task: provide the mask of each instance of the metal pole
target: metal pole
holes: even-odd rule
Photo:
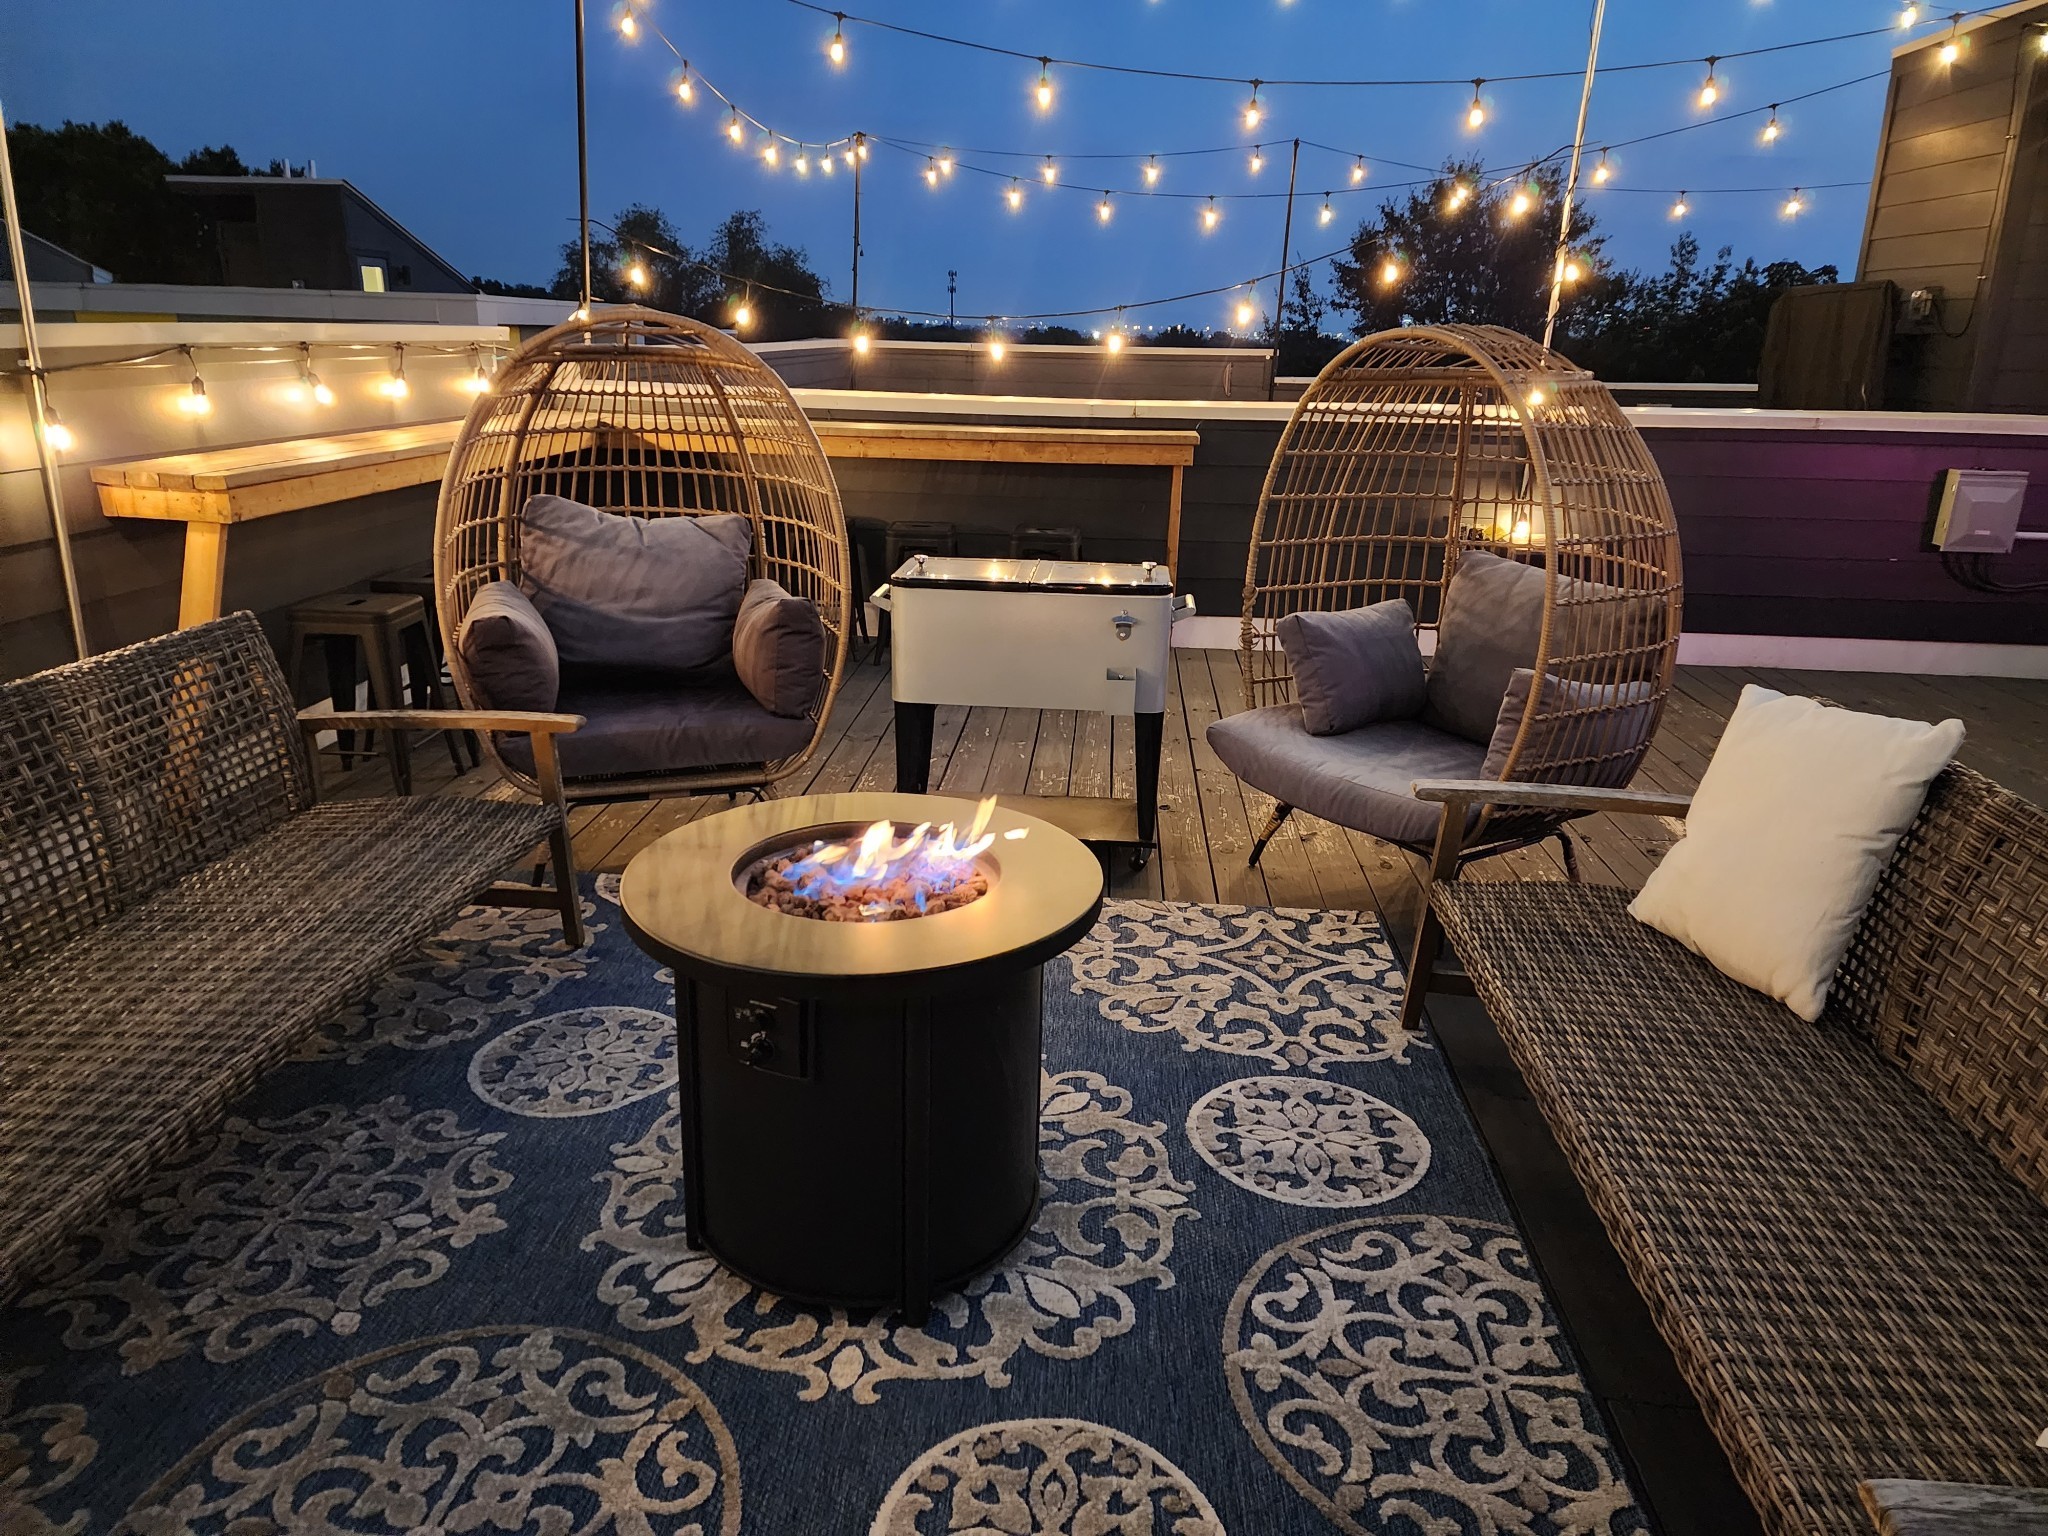
[[[36,325],[6,134],[4,109],[0,109],[0,215],[4,215],[7,246],[19,306],[28,402],[34,440],[75,650],[80,660],[91,654],[70,542],[59,469],[48,434],[46,378]]]
[[[1584,145],[1586,125],[1596,73],[1606,0],[1594,0],[1588,53],[1566,186],[1542,344],[1546,351],[1550,350],[1561,305],[1565,268],[1570,244],[1572,216]]]
[[[851,303],[856,323],[860,316],[859,287],[861,247],[861,211],[863,150],[865,139],[864,133],[855,133],[854,138],[854,163],[853,233],[851,295]]]
[[[586,70],[585,63],[585,0],[574,0],[576,92],[581,261],[582,269],[581,306],[587,313],[593,302],[589,191]]]
[[[1295,196],[1300,144],[1297,137],[1293,142],[1290,163],[1290,172],[1283,228],[1283,249],[1277,286],[1273,331],[1275,354],[1268,378],[1267,397],[1269,401],[1276,397],[1277,386],[1278,358],[1286,298],[1286,283],[1289,267],[1289,253],[1291,245],[1291,225]]]

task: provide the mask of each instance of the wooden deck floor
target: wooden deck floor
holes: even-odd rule
[[[1473,999],[1432,995],[1427,1017],[1462,1093],[1637,1491],[1661,1536],[1761,1536],[1761,1528],[1650,1316],[1485,1012]],[[1420,900],[1417,860],[1394,847],[1304,816],[1288,824],[1255,871],[1245,863],[1251,837],[1271,809],[1268,798],[1241,785],[1206,746],[1205,726],[1242,706],[1236,652],[1177,650],[1164,742],[1160,816],[1161,855],[1142,871],[1112,868],[1113,894],[1192,901],[1375,911],[1405,958]],[[2048,682],[1684,668],[1637,783],[1670,791],[1694,788],[1744,683],[1822,695],[1849,707],[1921,719],[1963,718],[1969,731],[1961,759],[2031,799],[2048,802]],[[1135,770],[1131,722],[1064,712],[940,709],[929,782],[957,794],[1131,795]],[[895,760],[887,670],[870,662],[853,669],[838,700],[825,749],[777,794],[894,789]],[[616,870],[668,830],[727,805],[724,796],[580,807],[571,814],[576,854],[584,870]],[[1674,830],[1651,820],[1597,818],[1574,823],[1584,878],[1633,888],[1648,874]],[[1564,879],[1554,843],[1480,862],[1465,878],[1496,880]],[[414,750],[421,789],[462,794],[494,792],[487,772],[453,775],[445,752],[424,741]],[[347,774],[341,792],[389,793],[382,769],[370,765]]]
[[[1420,901],[1417,860],[1391,846],[1304,815],[1293,818],[1254,870],[1246,862],[1251,839],[1272,808],[1270,798],[1239,783],[1206,745],[1206,725],[1243,707],[1237,652],[1176,649],[1161,770],[1160,856],[1143,871],[1113,870],[1113,894],[1189,901],[1374,911],[1404,947]],[[1686,791],[1695,786],[1744,683],[1819,694],[1849,707],[1925,719],[1960,716],[1969,730],[1961,759],[2031,799],[2048,802],[2048,682],[1682,667],[1657,737],[1636,782],[1645,787]],[[1132,795],[1134,743],[1129,720],[1087,713],[941,708],[937,714],[930,783],[956,794]],[[866,661],[849,669],[822,749],[802,773],[776,786],[776,795],[894,789],[895,757],[887,666]],[[585,871],[616,870],[664,832],[728,803],[720,796],[577,807],[572,813],[576,856]],[[1598,817],[1575,823],[1584,879],[1638,887],[1671,839],[1671,829],[1641,818]],[[1473,865],[1468,878],[1506,880],[1565,878],[1554,842]],[[453,779],[445,754],[422,742],[414,752],[423,791],[489,793],[492,781],[485,771]],[[372,766],[347,774],[346,791],[386,793],[382,771]]]

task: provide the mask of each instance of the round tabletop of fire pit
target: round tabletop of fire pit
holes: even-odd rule
[[[904,837],[921,825],[955,823],[964,833],[977,819],[976,801],[945,796],[866,793],[767,800],[701,818],[660,838],[632,860],[621,881],[621,903],[628,927],[642,948],[695,978],[735,985],[767,984],[787,996],[891,996],[953,990],[973,983],[978,972],[1009,972],[1059,955],[1089,930],[1099,913],[1104,883],[1096,857],[1073,836],[1033,817],[997,805],[984,824],[989,846],[972,860],[987,892],[951,909],[881,921],[827,921],[786,912],[748,898],[749,879],[779,855],[808,853],[816,844],[857,848],[863,828],[883,821]]]

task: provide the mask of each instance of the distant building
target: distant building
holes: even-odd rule
[[[471,293],[472,282],[345,179],[309,177],[172,175],[165,179],[171,191],[200,203],[213,233],[218,266],[214,281],[222,286],[433,293]]]
[[[32,282],[88,284],[104,284],[112,282],[112,275],[83,258],[25,229],[22,234],[27,273]],[[12,281],[13,273],[8,248],[4,242],[0,242],[0,280]]]

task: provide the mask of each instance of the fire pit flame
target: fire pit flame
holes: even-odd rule
[[[793,914],[831,921],[891,921],[964,906],[986,892],[989,880],[975,862],[997,839],[986,830],[997,803],[992,796],[980,802],[976,816],[964,832],[952,821],[936,827],[924,821],[899,839],[895,825],[884,819],[867,827],[857,842],[815,840],[807,851],[770,860],[751,880],[750,900]]]

